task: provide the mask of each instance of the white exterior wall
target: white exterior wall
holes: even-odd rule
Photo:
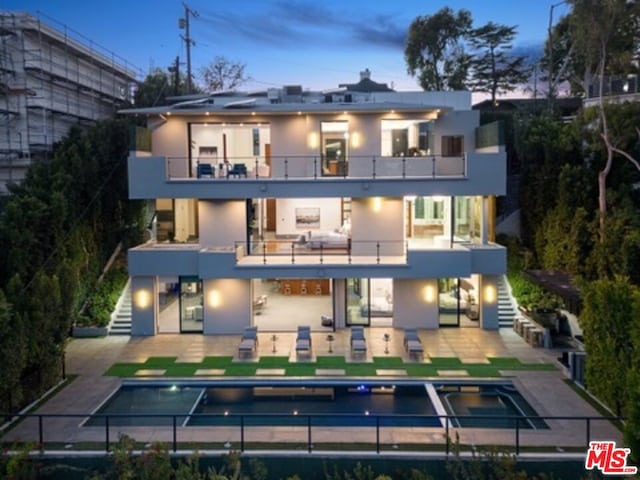
[[[494,275],[484,275],[480,277],[480,297],[479,301],[480,309],[480,327],[487,330],[499,329],[498,310],[498,276]]]
[[[151,336],[156,334],[156,319],[159,315],[157,302],[158,296],[158,290],[157,277],[133,277],[131,281],[132,301],[132,325],[131,336]]]
[[[437,279],[394,279],[393,283],[394,301],[394,328],[410,328],[437,329],[439,324],[438,311],[438,288]]]
[[[352,199],[352,255],[376,255],[376,242],[380,242],[380,255],[403,255],[405,250],[404,221],[404,202],[402,198],[380,197],[378,198],[366,198]],[[378,203],[380,207],[380,211],[375,211]]]
[[[199,200],[198,205],[199,229],[199,239],[201,247],[233,247],[236,242],[246,241],[246,205],[244,200],[216,201],[218,200]]]
[[[249,326],[253,317],[252,310],[251,280],[245,279],[217,279],[203,281],[204,301],[204,334],[237,334],[242,332],[244,327]]]

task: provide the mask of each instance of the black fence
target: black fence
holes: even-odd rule
[[[305,442],[284,440],[280,444],[303,445],[308,452],[314,451],[314,432],[330,425],[333,430],[339,427],[347,429],[357,428],[370,428],[372,435],[370,441],[362,443],[364,450],[379,453],[390,445],[381,442],[381,431],[388,428],[394,429],[424,427],[441,428],[443,432],[443,443],[424,440],[425,451],[439,446],[448,456],[452,451],[451,434],[458,431],[464,432],[465,428],[454,425],[466,425],[472,428],[484,428],[488,431],[512,431],[512,442],[500,446],[512,449],[518,456],[522,449],[521,435],[523,431],[548,430],[545,421],[579,422],[584,430],[584,451],[588,450],[592,435],[591,430],[594,422],[620,422],[622,417],[562,416],[544,416],[466,415],[396,415],[312,414],[213,414],[183,413],[177,414],[24,414],[9,415],[0,414],[0,418],[10,419],[14,422],[24,422],[35,418],[37,438],[25,438],[24,434],[20,435],[21,441],[36,442],[42,451],[46,451],[46,445],[57,442],[46,442],[47,421],[78,419],[78,425],[93,421],[93,426],[78,426],[79,429],[92,428],[103,429],[103,440],[99,441],[107,452],[111,449],[115,430],[145,427],[157,430],[170,427],[172,436],[168,444],[173,452],[178,451],[180,429],[187,429],[231,427],[238,429],[237,449],[243,452],[251,449],[253,442],[245,440],[252,428],[268,426],[302,427],[306,432]],[[182,441],[192,446],[196,444],[189,433]],[[501,426],[499,430],[487,426],[493,423]],[[399,441],[395,439],[391,448],[398,448]],[[198,426],[184,426],[189,422],[195,422]],[[138,419],[138,424],[127,423],[133,419]],[[568,430],[565,424],[562,428],[563,434]],[[539,448],[546,449],[551,445],[546,445]],[[258,449],[264,450],[266,446],[262,445]],[[583,445],[570,445],[575,448]],[[563,445],[552,445],[559,448]],[[531,449],[536,447],[526,446]]]

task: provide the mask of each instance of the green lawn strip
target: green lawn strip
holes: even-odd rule
[[[378,368],[386,368],[384,369],[393,368],[404,368],[405,364],[401,357],[373,357],[373,364]]]
[[[316,364],[317,368],[339,368],[344,369],[347,364],[343,356],[318,356],[316,360]]]
[[[135,376],[136,371],[143,368],[144,364],[140,363],[116,363],[109,368],[103,375],[109,376],[124,377],[128,377]]]
[[[440,369],[450,369],[463,368],[464,366],[461,361],[458,357],[430,357],[431,365]]]
[[[260,357],[258,362],[259,368],[286,368],[289,364],[289,357],[281,356],[271,356],[267,357]]]
[[[197,369],[201,368],[201,363],[181,363],[172,365],[167,367],[164,375],[171,377],[189,377],[194,376]]]
[[[225,368],[232,364],[233,358],[232,356],[206,356],[201,363],[200,368],[206,369],[221,368]]]
[[[522,364],[519,359],[512,357],[486,357],[491,365],[504,369],[507,368],[521,368]]]
[[[156,369],[163,368],[167,368],[175,363],[178,357],[149,357],[143,365],[146,368],[152,368]]]

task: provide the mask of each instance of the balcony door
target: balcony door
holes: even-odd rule
[[[322,176],[348,176],[348,140],[349,136],[348,127],[348,122],[344,121],[339,121],[335,122],[321,122],[321,170]]]

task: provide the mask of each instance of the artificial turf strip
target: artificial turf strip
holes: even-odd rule
[[[430,357],[430,363],[406,363],[399,357],[373,357],[372,362],[347,362],[343,356],[318,356],[315,362],[299,363],[289,361],[289,357],[281,356],[266,356],[253,363],[234,362],[231,356],[211,356],[198,363],[176,363],[176,357],[151,357],[142,363],[119,363],[112,365],[104,374],[108,376],[133,377],[139,369],[165,369],[164,377],[193,377],[197,369],[210,369],[215,368],[224,369],[224,376],[255,376],[256,368],[283,368],[286,376],[315,376],[315,369],[340,369],[345,371],[345,376],[358,377],[375,377],[377,369],[404,369],[409,377],[438,377],[438,370],[466,370],[470,377],[501,377],[500,370],[552,371],[556,369],[552,363],[522,363],[517,358],[507,357],[488,357],[488,363],[462,363],[458,357]]]

